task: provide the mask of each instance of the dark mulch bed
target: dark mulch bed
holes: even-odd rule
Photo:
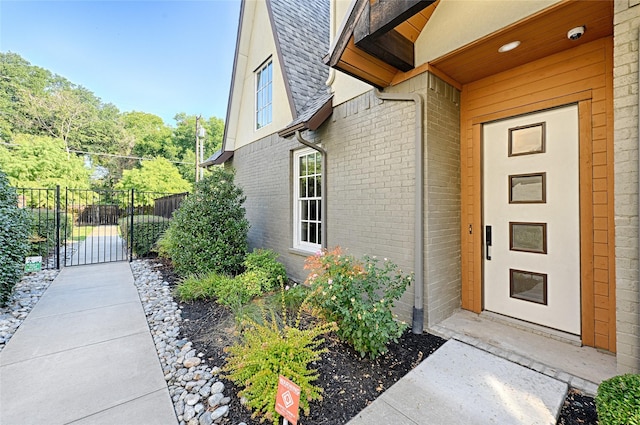
[[[596,408],[594,398],[583,394],[577,390],[571,389],[568,394],[564,402],[557,425],[594,425],[598,423]]]
[[[301,421],[306,425],[344,424],[444,343],[443,339],[427,333],[416,335],[407,330],[397,342],[390,344],[388,353],[374,360],[362,358],[350,347],[333,336],[326,337],[325,346],[329,351],[322,356],[322,361],[314,365],[320,375],[317,384],[324,389],[324,401],[311,403],[311,412],[309,417],[302,416]],[[180,303],[183,320],[181,327],[182,336],[190,340],[198,351],[204,353],[208,364],[222,366],[226,357],[223,349],[235,340],[235,322],[229,310],[211,301],[198,301],[190,303]],[[572,389],[566,397],[557,425],[596,425],[597,421],[594,399]],[[229,416],[234,424],[243,421],[250,425],[259,424],[241,404],[236,396],[238,389],[230,382],[222,379],[229,390],[226,394],[232,397]],[[178,279],[169,264],[160,260],[155,260],[163,265],[157,268],[163,273],[166,280],[174,284]]]

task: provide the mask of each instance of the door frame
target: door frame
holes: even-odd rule
[[[476,117],[472,119],[473,142],[474,146],[482,146],[482,130],[483,124],[497,120],[509,118],[573,104],[578,104],[579,126],[579,216],[580,238],[580,277],[581,337],[583,344],[593,346],[595,341],[593,339],[595,320],[594,287],[593,270],[593,231],[594,227],[593,194],[592,144],[591,105],[592,94],[591,89],[576,93]],[[474,280],[474,292],[481,295],[474,304],[474,311],[478,313],[484,310],[484,241],[481,235],[482,247],[474,261],[479,269],[481,278]],[[473,161],[480,171],[476,176],[479,189],[477,203],[480,226],[477,231],[484,229],[482,176],[484,172],[483,167],[482,149],[474,149],[474,156]]]

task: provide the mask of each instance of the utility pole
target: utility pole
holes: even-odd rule
[[[195,183],[203,179],[204,175],[204,169],[200,165],[204,160],[204,142],[199,139],[204,139],[205,135],[205,128],[199,124],[202,118],[201,116],[196,116],[196,136],[195,157],[196,155],[195,164]]]
[[[199,161],[199,147],[200,143],[199,138],[199,124],[200,116],[197,116],[196,119],[195,133],[196,133],[195,155],[195,182],[197,183],[199,180],[199,168],[200,170]]]

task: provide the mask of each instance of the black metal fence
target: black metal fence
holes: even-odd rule
[[[169,224],[169,219],[186,194],[151,193],[135,191],[62,189],[58,187],[53,189],[37,188],[17,188],[19,207],[29,210],[33,218],[30,242],[31,246],[30,256],[42,256],[42,268],[58,268],[62,265],[69,266],[131,260],[135,257],[143,257],[152,254],[156,243]],[[158,215],[156,200],[160,200],[162,206]]]

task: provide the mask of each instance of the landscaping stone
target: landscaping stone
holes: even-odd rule
[[[15,286],[12,294],[5,307],[0,307],[0,353],[32,309],[58,274],[59,270],[53,270],[44,270],[37,272],[26,274]]]
[[[181,312],[177,303],[173,300],[171,287],[163,278],[161,273],[155,269],[156,265],[146,260],[135,260],[131,265],[134,278],[153,338],[169,391],[180,425],[209,425],[223,421],[228,424],[228,419],[223,419],[228,415],[230,398],[224,396],[225,386],[215,378],[219,373],[222,365],[207,366],[202,360],[203,353],[198,353],[191,342],[184,338],[179,338],[180,332]],[[0,342],[4,327],[0,313]],[[215,409],[212,413],[209,409]]]

